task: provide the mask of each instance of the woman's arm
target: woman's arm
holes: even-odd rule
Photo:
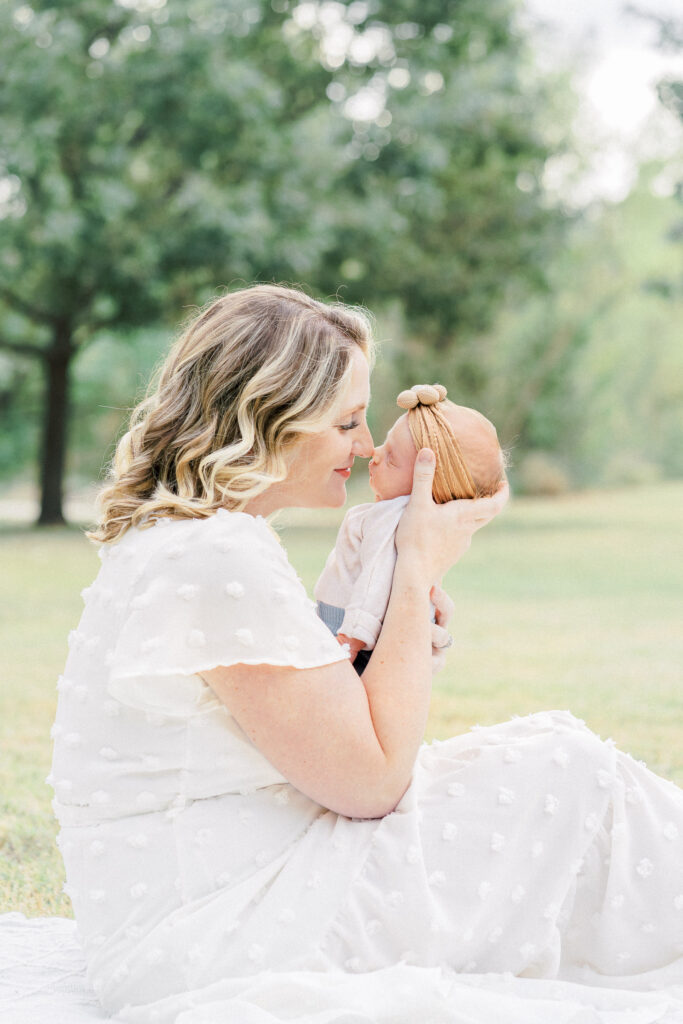
[[[431,625],[431,637],[432,649],[431,670],[433,675],[442,669],[446,663],[447,650],[452,640],[447,628],[455,607],[453,601],[440,585],[434,585],[430,593],[430,598],[435,610],[435,620]],[[337,640],[342,644],[349,644],[351,662],[353,663],[357,655],[365,647],[364,642],[337,632]]]
[[[429,620],[429,592],[432,580],[441,576],[469,546],[473,531],[501,510],[505,497],[437,506],[430,499],[434,465],[433,458],[416,462],[413,492],[397,535],[398,554],[393,586],[384,624],[371,661],[361,678],[347,661],[307,670],[238,664],[201,673],[262,754],[298,789],[325,807],[350,817],[379,817],[393,810],[409,784],[416,755],[423,736],[431,689],[431,624]]]
[[[264,665],[251,666],[240,664],[201,673],[254,744],[291,784],[321,805],[350,817],[380,817],[393,810],[410,782],[412,768],[425,726],[431,685],[431,632],[428,585],[398,565],[384,627],[372,658],[363,676],[359,677],[348,660],[305,671]]]

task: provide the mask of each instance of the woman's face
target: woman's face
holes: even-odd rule
[[[303,438],[290,455],[290,470],[286,480],[272,486],[247,507],[252,514],[266,515],[280,508],[295,507],[341,507],[346,501],[346,483],[356,456],[367,458],[373,455],[373,441],[366,422],[366,414],[370,396],[369,365],[360,348],[354,346],[351,355],[351,378],[332,425],[319,433]]]

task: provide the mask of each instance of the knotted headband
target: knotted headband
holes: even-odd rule
[[[451,424],[440,407],[447,397],[447,389],[441,384],[428,385],[416,385],[398,394],[397,405],[407,411],[407,419],[412,439],[418,452],[422,448],[430,448],[436,456],[436,465],[432,492],[434,500],[440,504],[455,498],[472,498],[478,495],[478,489],[469,471]]]
[[[400,393],[397,399],[398,406],[404,409],[409,410],[414,408],[419,404],[430,406],[440,402],[444,401],[447,395],[447,390],[442,384],[435,384],[433,385],[417,385]]]

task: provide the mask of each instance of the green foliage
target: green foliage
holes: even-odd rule
[[[73,378],[71,427],[74,439],[69,462],[69,472],[72,478],[85,483],[101,477],[113,453],[116,442],[126,426],[132,407],[143,397],[149,380],[168,344],[168,334],[165,330],[139,329],[124,333],[102,332],[76,361]]]
[[[222,4],[116,6],[104,0],[63,5],[6,5],[3,25],[6,55],[0,111],[2,163],[17,192],[5,224],[1,279],[3,293],[20,298],[27,312],[51,321],[59,315],[87,334],[106,324],[126,325],[148,322],[166,308],[203,300],[227,274],[253,276],[258,267],[270,276],[276,269],[268,244],[276,226],[262,215],[260,194],[279,174],[292,143],[291,130],[314,105],[328,75],[316,63],[292,60],[273,23],[283,20],[263,3],[258,41],[278,53],[273,63],[255,60],[243,9]],[[293,88],[299,94],[295,118],[288,101]]]
[[[546,157],[563,146],[549,131],[554,83],[535,74],[528,46],[515,29],[513,5],[503,0],[484,5],[469,1],[321,5],[257,0],[247,6],[231,0],[74,0],[68,3],[14,1],[0,6],[0,162],[2,244],[0,250],[0,347],[60,355],[63,362],[100,334],[177,320],[182,309],[213,297],[219,287],[261,280],[305,281],[314,292],[386,308],[398,301],[407,330],[443,355],[488,324],[511,279],[542,283],[548,244],[561,220],[542,203],[541,174]],[[8,332],[9,312],[23,327],[15,341]],[[404,372],[415,362],[407,351]]]
[[[13,477],[30,461],[34,460],[38,442],[37,432],[43,385],[42,375],[32,361],[17,360],[0,351],[0,430],[0,477]]]
[[[659,47],[666,52],[680,54],[683,49],[683,17],[679,15],[671,15],[649,14],[649,19],[657,25],[659,32]],[[683,123],[683,81],[670,74],[659,83],[658,90],[661,104]],[[650,281],[651,287],[666,297],[683,297],[683,272],[680,268],[675,276],[666,275]],[[679,213],[669,230],[669,239],[683,245],[683,217],[680,210],[680,204],[683,204],[683,181],[680,177],[674,189],[679,205]]]
[[[519,302],[515,294],[503,308],[492,331],[480,338],[479,351],[484,385],[466,396],[480,405],[497,424],[500,437],[513,453],[512,479],[521,486],[533,479],[523,453],[543,452],[550,475],[556,479],[564,473],[573,484],[585,485],[648,482],[661,475],[679,477],[683,472],[683,350],[680,344],[681,302],[652,289],[648,283],[669,274],[676,261],[676,250],[667,229],[677,210],[676,199],[653,195],[652,184],[662,167],[643,167],[640,181],[624,203],[604,207],[595,218],[579,221],[548,269],[550,292]]]
[[[7,69],[2,82],[0,158],[13,191],[6,218],[0,280],[4,291],[50,321],[60,315],[89,333],[106,324],[138,324],[185,303],[203,301],[222,282],[234,279],[306,277],[334,293],[345,260],[362,253],[366,273],[351,272],[350,297],[375,302],[400,293],[408,316],[448,335],[458,326],[482,326],[509,273],[540,268],[534,248],[549,216],[539,203],[539,177],[549,150],[531,118],[540,91],[523,78],[531,59],[512,30],[510,5],[469,3],[380,5],[354,27],[360,40],[372,30],[386,34],[385,50],[362,62],[348,60],[337,73],[325,67],[322,41],[269,4],[182,3],[113,5],[107,0],[84,0],[66,5],[6,5],[2,25]],[[349,97],[364,89],[384,97],[382,117],[350,123],[324,93],[331,83]],[[516,183],[521,172],[530,184],[521,192]]]
[[[339,266],[347,278],[346,296],[355,301],[369,301],[384,307],[399,297],[409,332],[420,336],[423,346],[453,358],[456,339],[462,353],[472,334],[487,327],[511,279],[542,284],[545,259],[563,221],[543,203],[541,180],[545,160],[567,140],[549,140],[548,124],[556,104],[556,80],[534,74],[533,53],[514,29],[513,6],[505,1],[483,5],[467,1],[429,4],[405,0],[400,5],[379,3],[361,28],[384,24],[392,31],[392,55],[384,61],[381,54],[364,69],[360,89],[358,69],[347,63],[336,76],[351,109],[358,96],[381,97],[383,110],[376,120],[354,120],[350,151],[354,159],[345,178],[350,187],[336,244],[324,268],[330,291],[336,285]],[[406,373],[416,361],[406,352]]]

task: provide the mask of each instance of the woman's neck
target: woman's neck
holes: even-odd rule
[[[270,485],[267,489],[248,502],[243,511],[253,516],[260,516],[267,517],[280,510],[290,506],[282,483],[275,483]]]

